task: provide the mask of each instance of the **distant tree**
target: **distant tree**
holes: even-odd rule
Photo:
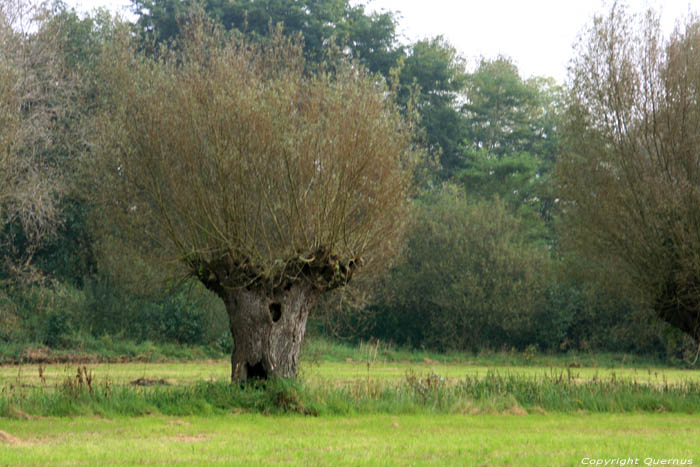
[[[388,81],[401,84],[397,99],[403,111],[420,116],[420,125],[424,131],[417,137],[431,150],[431,161],[439,159],[442,165],[441,178],[448,179],[460,165],[460,145],[464,137],[464,118],[460,111],[459,95],[464,89],[466,78],[463,61],[454,48],[442,36],[418,41],[410,46],[402,46],[398,43],[396,31],[397,17],[394,12],[368,13],[363,5],[344,0],[211,0],[201,3],[207,14],[227,29],[260,43],[270,38],[271,26],[282,25],[285,34],[292,37],[303,36],[306,62],[314,67],[321,61],[328,61],[331,42],[335,45],[336,55],[357,60],[370,71],[381,75]],[[175,39],[178,34],[178,20],[196,0],[132,0],[138,16],[138,26],[146,36],[154,39],[156,43]],[[438,171],[437,164],[428,164],[426,177],[433,178]]]
[[[228,312],[233,340],[232,379],[295,375],[309,311],[319,295],[347,284],[362,265],[378,267],[397,249],[406,217],[406,199],[412,150],[410,129],[395,109],[391,95],[356,64],[342,62],[330,69],[309,75],[301,47],[277,35],[265,47],[246,41],[229,41],[197,10],[193,10],[177,50],[161,49],[157,59],[144,57],[127,38],[122,38],[103,59],[103,74],[106,84],[104,111],[96,121],[100,153],[93,171],[102,181],[106,219],[128,227],[132,239],[174,264],[222,298]]]
[[[391,68],[402,53],[396,42],[396,21],[393,13],[387,12],[367,14],[363,5],[351,5],[348,0],[210,0],[203,2],[180,0],[131,0],[139,17],[138,24],[143,31],[159,42],[175,39],[179,31],[178,22],[193,4],[201,4],[209,16],[219,22],[225,29],[238,31],[253,39],[267,38],[277,25],[282,25],[285,34],[293,36],[299,34],[303,35],[305,55],[308,60],[317,62],[326,58],[328,46],[331,40],[371,71],[380,73],[387,77]]]
[[[658,17],[652,10],[641,16],[631,14],[621,5],[615,4],[606,16],[597,16],[577,46],[577,56],[571,63],[571,87],[566,125],[567,153],[558,164],[558,180],[562,190],[565,239],[603,272],[602,277],[617,286],[626,285],[630,296],[640,297],[662,319],[700,341],[700,101],[700,17],[690,14],[667,39],[661,34]]]
[[[466,103],[463,107],[468,127],[468,139],[476,150],[485,150],[495,156],[516,152],[528,152],[532,154],[550,154],[554,152],[556,119],[554,117],[557,103],[556,86],[552,80],[542,78],[522,79],[515,64],[508,57],[499,57],[495,59],[483,59],[475,72],[469,75],[466,87]]]
[[[402,86],[398,101],[404,108],[412,97],[415,101],[416,110],[420,117],[420,122],[425,131],[425,137],[428,148],[439,158],[444,170],[443,179],[451,176],[460,165],[460,145],[465,136],[465,128],[464,119],[459,110],[459,98],[465,87],[467,77],[463,60],[452,45],[441,36],[433,38],[419,41],[409,47],[404,61],[400,69],[400,81]],[[417,87],[417,92],[413,97],[410,93]]]
[[[70,109],[70,97],[72,93],[71,77],[61,53],[60,26],[46,3],[34,4],[20,0],[7,0],[0,4],[0,257],[6,270],[26,271],[36,248],[54,232],[58,222],[58,200],[65,187],[59,164],[55,160],[56,148],[60,143],[62,119]]]
[[[541,238],[546,236],[550,242],[553,235],[551,222],[554,196],[551,190],[551,173],[559,143],[558,122],[560,118],[562,98],[561,89],[550,79],[540,78],[522,79],[517,68],[508,58],[500,57],[492,60],[483,59],[478,68],[468,76],[463,109],[465,124],[464,138],[461,145],[462,169],[456,175],[470,196],[484,198],[499,197],[529,219],[531,227],[529,236]]]

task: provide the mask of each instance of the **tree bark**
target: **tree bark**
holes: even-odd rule
[[[224,300],[229,317],[234,346],[232,354],[232,381],[241,381],[252,378],[268,379],[273,376],[285,378],[294,378],[297,374],[301,346],[305,332],[308,314],[317,296],[317,292],[307,285],[300,283],[267,296],[263,292],[240,289],[224,294]]]

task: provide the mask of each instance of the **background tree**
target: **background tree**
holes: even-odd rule
[[[469,129],[469,140],[475,149],[483,149],[494,155],[501,155],[514,152],[528,152],[534,154],[553,154],[555,145],[554,125],[557,121],[552,119],[554,107],[556,102],[555,85],[551,80],[540,78],[522,79],[515,64],[509,58],[500,56],[495,59],[483,59],[476,71],[469,75],[466,88],[466,103],[463,108]]]
[[[201,4],[208,16],[218,22],[227,30],[237,31],[256,41],[267,38],[277,25],[282,25],[285,34],[292,36],[299,34],[303,37],[305,56],[311,62],[322,62],[326,57],[329,44],[332,40],[351,57],[361,62],[368,70],[388,77],[390,70],[402,53],[396,42],[396,21],[393,13],[389,12],[367,14],[363,5],[351,5],[348,0],[210,0]],[[146,34],[159,42],[175,39],[179,32],[178,21],[196,1],[170,0],[133,0],[134,9],[139,16],[138,25]]]
[[[15,277],[18,272],[27,272],[36,249],[52,235],[59,223],[59,200],[66,187],[59,158],[65,143],[63,127],[66,115],[70,113],[73,90],[71,71],[67,68],[61,49],[61,23],[55,20],[46,4],[31,5],[26,2],[12,0],[0,4],[0,121],[0,256],[3,263],[0,268],[0,278],[10,270]]]
[[[470,202],[455,186],[447,186],[441,192],[423,196],[414,203],[413,218],[407,236],[407,248],[382,285],[378,299],[373,306],[377,312],[375,335],[403,344],[441,349],[474,350],[504,346],[523,348],[533,341],[537,324],[533,319],[536,312],[545,303],[545,288],[548,283],[551,269],[547,250],[524,242],[522,221],[510,212],[506,204],[499,200],[482,200]]]
[[[694,14],[687,17],[667,39],[660,32],[658,15],[651,11],[642,16],[634,16],[616,3],[606,16],[597,16],[578,44],[578,55],[571,64],[571,87],[566,127],[567,144],[570,150],[560,161],[557,173],[564,200],[564,234],[569,245],[575,247],[603,270],[613,272],[604,276],[609,281],[641,298],[643,305],[651,307],[660,318],[700,341],[700,137],[700,104],[697,97],[700,93],[700,20]]]
[[[104,198],[110,218],[130,227],[133,239],[144,241],[164,258],[179,263],[183,272],[198,279],[225,302],[233,336],[232,379],[296,375],[300,348],[310,307],[321,294],[346,284],[360,266],[379,266],[396,249],[404,221],[411,133],[394,107],[391,96],[357,64],[342,63],[314,75],[308,74],[301,47],[279,36],[266,46],[228,40],[198,11],[190,16],[177,49],[161,49],[158,60],[135,53],[134,44],[123,38],[102,61],[107,88],[104,114],[97,119],[101,153],[98,175],[106,178]]]
[[[402,86],[398,96],[398,102],[403,108],[407,108],[410,99],[420,117],[420,125],[424,129],[425,143],[433,155],[439,158],[443,171],[440,178],[447,179],[460,167],[460,145],[465,135],[464,119],[459,110],[460,93],[464,90],[467,78],[464,63],[454,47],[442,37],[437,37],[419,41],[409,47],[400,67],[400,81]]]
[[[562,98],[562,91],[551,79],[539,78],[522,79],[517,68],[508,58],[500,57],[492,60],[483,59],[477,69],[468,76],[465,94],[466,103],[462,107],[465,131],[461,145],[462,169],[455,174],[470,196],[487,199],[497,196],[502,199],[529,224],[528,235],[531,239],[543,239],[549,243],[553,241],[552,211],[555,197],[551,188],[551,172],[559,146],[558,123]]]
[[[96,271],[96,235],[90,222],[90,202],[79,197],[79,190],[75,186],[81,177],[76,177],[76,161],[79,154],[90,153],[90,148],[85,133],[90,112],[95,106],[98,87],[95,70],[100,52],[108,40],[114,27],[112,19],[106,10],[96,11],[91,15],[81,16],[61,2],[51,3],[51,10],[46,12],[46,21],[51,23],[51,35],[45,35],[43,39],[49,41],[55,52],[60,58],[63,69],[68,70],[70,80],[69,99],[63,99],[62,104],[68,110],[54,116],[51,126],[52,140],[45,159],[50,159],[54,171],[60,173],[63,189],[56,203],[58,215],[53,222],[55,230],[51,236],[43,240],[33,255],[33,266],[41,275],[82,287]],[[21,249],[18,234],[14,240],[15,249]]]

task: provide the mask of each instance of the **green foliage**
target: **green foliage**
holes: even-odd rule
[[[508,202],[511,208],[517,211],[524,203],[532,202],[541,164],[541,159],[528,153],[511,153],[499,158],[491,156],[484,151],[471,151],[467,154],[468,160],[468,167],[459,174],[460,181],[465,185],[468,195],[484,199],[490,199],[494,197],[498,197]]]
[[[86,116],[94,105],[95,81],[92,73],[96,59],[114,27],[114,22],[106,12],[99,12],[93,17],[81,18],[64,4],[57,2],[46,13],[43,28],[50,28],[49,38],[35,37],[44,41],[39,47],[52,51],[57,58],[55,66],[61,66],[60,74],[67,82],[62,84],[67,88],[55,94],[64,100],[61,112],[52,112],[50,131],[42,139],[49,144],[36,150],[42,157],[44,167],[51,168],[53,175],[60,175],[59,179],[61,188],[53,202],[55,211],[51,229],[38,243],[30,225],[18,218],[0,226],[0,278],[14,281],[46,279],[64,281],[72,285],[81,286],[88,276],[95,272],[95,251],[93,226],[89,225],[89,203],[76,197],[74,187],[78,181],[75,172],[75,158],[80,152],[89,153],[84,140],[84,124]],[[52,180],[45,175],[40,182],[45,185]],[[34,57],[36,64],[50,60]],[[36,193],[32,196],[38,201],[44,196]],[[30,274],[17,275],[18,271]]]
[[[468,140],[476,150],[482,149],[493,155],[500,156],[515,152],[527,152],[552,159],[555,152],[557,143],[556,125],[561,91],[551,79],[535,78],[524,80],[520,77],[517,67],[507,58],[500,57],[491,60],[483,59],[476,71],[469,75],[466,90],[467,103],[463,106],[468,128]]]
[[[361,335],[377,337],[402,345],[435,349],[523,349],[532,345],[543,351],[608,351],[641,353],[674,360],[693,359],[692,346],[653,320],[649,314],[618,293],[602,290],[576,277],[574,271],[578,266],[566,267],[550,260],[550,248],[533,240],[533,226],[543,226],[527,216],[524,206],[514,213],[517,197],[506,202],[493,193],[491,199],[469,201],[454,188],[436,194],[423,196],[414,205],[413,218],[404,255],[378,288],[378,298],[371,304],[375,315],[373,328]]]
[[[66,190],[64,174],[65,167],[60,161],[67,142],[65,124],[73,110],[74,81],[66,70],[60,39],[57,35],[61,25],[51,13],[49,3],[19,0],[0,3],[0,42],[2,46],[0,57],[0,269],[0,280],[10,269],[15,276],[21,274],[32,280],[31,260],[38,247],[55,233],[56,228],[60,223],[59,200]]]
[[[61,48],[69,67],[81,73],[81,77],[91,79],[89,73],[93,72],[98,60],[99,55],[103,48],[113,37],[114,31],[118,24],[118,20],[111,15],[107,9],[98,9],[89,14],[80,14],[74,9],[70,8],[65,4],[59,2],[56,4],[55,19],[62,25],[59,31],[61,38]],[[81,84],[84,88],[94,83],[88,81]]]
[[[589,283],[574,280],[570,276],[557,279],[547,287],[545,303],[532,315],[535,322],[547,324],[534,327],[532,339],[541,349],[556,352],[574,349],[582,351],[596,351],[627,352],[638,354],[654,355],[666,359],[674,360],[685,351],[686,342],[671,342],[667,327],[657,321],[647,312],[634,306],[633,302],[617,294],[606,293]]]
[[[44,277],[49,277],[77,287],[82,287],[87,279],[96,272],[95,234],[89,221],[89,212],[84,203],[74,199],[64,198],[61,202],[61,225],[56,229],[56,234],[46,241],[34,254],[34,264]],[[20,246],[19,240],[24,237],[15,236],[15,248]]]
[[[700,38],[700,16],[692,13],[679,21],[673,33],[664,38],[659,15],[651,9],[643,15],[634,15],[624,5],[615,2],[604,16],[597,16],[580,38],[570,69],[571,86],[564,128],[567,150],[557,163],[557,183],[561,193],[564,222],[561,229],[562,243],[597,271],[599,282],[612,284],[636,299],[638,307],[653,309],[659,318],[686,333],[700,345],[700,257],[700,146],[696,131],[700,125],[700,104],[695,97],[700,91],[700,55],[696,52]]]
[[[48,346],[56,348],[62,348],[67,347],[70,343],[69,338],[72,332],[72,328],[69,317],[65,312],[59,311],[55,311],[50,313],[46,319],[46,325],[44,343]]]
[[[216,342],[228,327],[228,321],[220,301],[213,295],[194,283],[186,284],[148,296],[141,296],[128,291],[106,281],[93,281],[86,288],[86,305],[92,316],[86,317],[93,335],[110,335],[138,341],[173,342],[184,344],[208,345]]]
[[[341,50],[345,49],[371,71],[388,77],[389,72],[402,52],[396,46],[396,21],[392,12],[366,14],[363,5],[351,5],[348,0],[256,0],[212,0],[204,2],[173,0],[133,0],[133,4],[139,17],[138,24],[142,31],[158,42],[176,39],[179,33],[179,22],[183,21],[190,6],[197,3],[203,6],[207,14],[229,30],[234,30],[256,40],[266,40],[278,24],[283,25],[284,33],[291,36],[302,35],[304,42],[305,56],[312,62],[320,62],[326,58],[330,41],[334,41]]]
[[[370,306],[377,316],[371,333],[355,333],[354,340],[378,336],[406,346],[445,349],[525,349],[533,345],[540,351],[555,352],[604,350],[652,355],[676,363],[693,359],[698,347],[668,326],[662,325],[633,299],[637,294],[626,288],[618,293],[575,272],[604,263],[587,254],[573,267],[552,275],[546,245],[557,258],[560,239],[552,226],[557,193],[551,178],[553,162],[562,151],[561,128],[568,128],[568,143],[597,156],[572,162],[572,173],[580,175],[581,193],[588,194],[593,179],[607,189],[597,166],[607,152],[598,150],[593,117],[571,113],[562,118],[563,90],[549,78],[523,79],[512,61],[503,57],[485,59],[469,74],[455,48],[441,37],[422,40],[404,48],[396,43],[397,17],[392,13],[371,14],[346,0],[212,0],[202,5],[231,34],[265,42],[279,22],[288,35],[304,35],[304,57],[315,64],[327,58],[329,48],[360,61],[366,68],[392,81],[403,111],[418,115],[425,143],[443,167],[427,166],[426,180],[447,179],[463,188],[466,198],[452,190],[419,198],[409,245],[402,260],[380,286],[379,299]],[[61,190],[51,231],[38,242],[17,218],[1,225],[0,242],[0,339],[4,354],[21,361],[24,343],[51,346],[50,352],[70,359],[70,349],[118,358],[120,352],[130,358],[157,359],[186,354],[192,344],[230,353],[232,346],[227,321],[217,300],[191,285],[166,284],[158,270],[142,268],[149,246],[138,252],[116,241],[126,234],[118,230],[105,232],[104,223],[94,222],[92,200],[77,197],[75,187],[85,184],[73,165],[76,154],[92,157],[95,148],[85,145],[83,124],[102,94],[104,83],[94,75],[100,54],[120,27],[105,11],[82,17],[64,5],[56,4],[43,26],[52,33],[28,38],[53,41],[41,48],[61,60],[35,60],[35,65],[62,64],[70,77],[70,109],[51,118],[51,138],[41,138],[41,161],[61,175]],[[620,239],[641,238],[656,230],[681,239],[658,242],[660,259],[676,258],[666,285],[666,296],[673,296],[673,278],[692,283],[694,276],[680,266],[697,260],[693,247],[671,254],[673,243],[688,242],[689,229],[678,212],[695,212],[691,182],[687,206],[672,196],[659,196],[662,208],[678,201],[675,217],[655,214],[646,218],[666,224],[650,229],[620,229],[620,216],[613,209],[605,227]],[[174,0],[134,0],[139,16],[137,28],[157,43],[177,38],[178,22],[193,2]],[[667,80],[669,97],[664,113],[671,129],[681,124],[676,106],[694,103],[672,99],[683,81]],[[679,56],[696,33],[693,28],[672,38],[670,51]],[[633,276],[605,263],[605,283],[627,282]],[[636,240],[621,252],[636,260],[650,243]],[[339,358],[364,359],[362,351],[321,347]],[[584,220],[566,226],[590,240],[595,237],[584,232],[597,223]],[[683,151],[667,155],[669,166],[684,174]],[[380,353],[395,359],[432,358],[429,353],[419,357],[380,347]],[[667,69],[678,77],[693,75],[677,59]],[[17,268],[31,258],[29,282],[18,281]],[[591,218],[600,217],[601,202],[587,197]],[[584,80],[595,76],[583,73],[576,85],[583,92],[597,83]],[[656,184],[640,179],[629,186],[642,193]],[[625,105],[644,101],[625,91]],[[149,51],[152,43],[145,39],[139,46]],[[643,266],[658,279],[658,268]],[[674,129],[669,135],[693,133]],[[590,251],[604,252],[597,242]],[[31,139],[45,133],[35,130]],[[653,170],[651,180],[663,171]]]
[[[44,344],[53,349],[73,349],[79,352],[99,350],[100,344],[94,341],[103,336],[114,336],[119,341],[125,341],[127,349],[129,341],[143,342],[172,343],[187,345],[214,346],[220,352],[219,341],[228,328],[228,321],[219,300],[200,286],[189,284],[178,285],[150,296],[140,296],[98,277],[87,282],[82,290],[61,282],[8,287],[4,293],[0,293],[0,324],[4,325],[0,333],[0,342],[20,344]]]
[[[469,75],[466,90],[467,103],[463,107],[465,122],[465,137],[461,144],[462,168],[455,176],[464,186],[469,196],[487,199],[498,196],[507,202],[509,206],[527,225],[526,238],[531,241],[543,241],[550,245],[554,243],[553,214],[555,196],[551,180],[551,170],[560,145],[557,127],[561,112],[562,90],[551,80],[536,77],[525,81],[520,76],[517,68],[508,58],[500,57],[494,60],[483,60],[477,70]]]
[[[505,204],[501,200],[469,202],[453,189],[446,189],[438,194],[425,196],[415,203],[414,224],[409,234],[406,254],[382,286],[382,299],[377,306],[376,335],[397,342],[443,349],[473,349],[506,345],[525,346],[527,334],[535,324],[530,317],[543,301],[550,268],[547,251],[527,244],[522,240],[522,226],[518,218],[509,213]]]
[[[496,157],[483,150],[476,151],[465,147],[464,152],[466,168],[460,171],[457,176],[470,197],[478,199],[489,200],[496,197],[504,201],[510,211],[519,217],[525,226],[523,238],[531,242],[543,242],[551,245],[554,236],[551,223],[552,217],[552,200],[548,193],[550,178],[548,173],[544,172],[543,162],[541,158],[527,153],[512,153]]]
[[[4,344],[8,342],[19,340],[21,337],[21,332],[20,319],[16,305],[8,295],[0,288],[0,343]]]
[[[59,283],[40,283],[31,285],[8,285],[0,296],[6,316],[12,326],[7,333],[7,342],[39,343],[64,348],[71,345],[75,324],[81,322],[84,300],[84,294],[79,290],[71,286]]]
[[[426,143],[431,152],[438,156],[445,172],[441,176],[446,179],[459,167],[460,145],[465,135],[464,119],[459,111],[458,101],[467,81],[464,63],[454,47],[441,36],[435,38],[418,41],[409,48],[400,68],[400,81],[402,85],[397,97],[400,104],[406,108],[414,90],[418,90],[415,100],[416,109],[420,117],[420,123],[425,132]]]

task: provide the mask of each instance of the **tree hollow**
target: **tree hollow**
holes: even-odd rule
[[[257,290],[238,289],[225,294],[223,298],[227,309],[234,346],[231,359],[232,365],[231,381],[240,381],[253,378],[267,379],[271,377],[293,378],[297,375],[301,346],[305,332],[308,314],[319,292],[301,283],[269,295]]]

